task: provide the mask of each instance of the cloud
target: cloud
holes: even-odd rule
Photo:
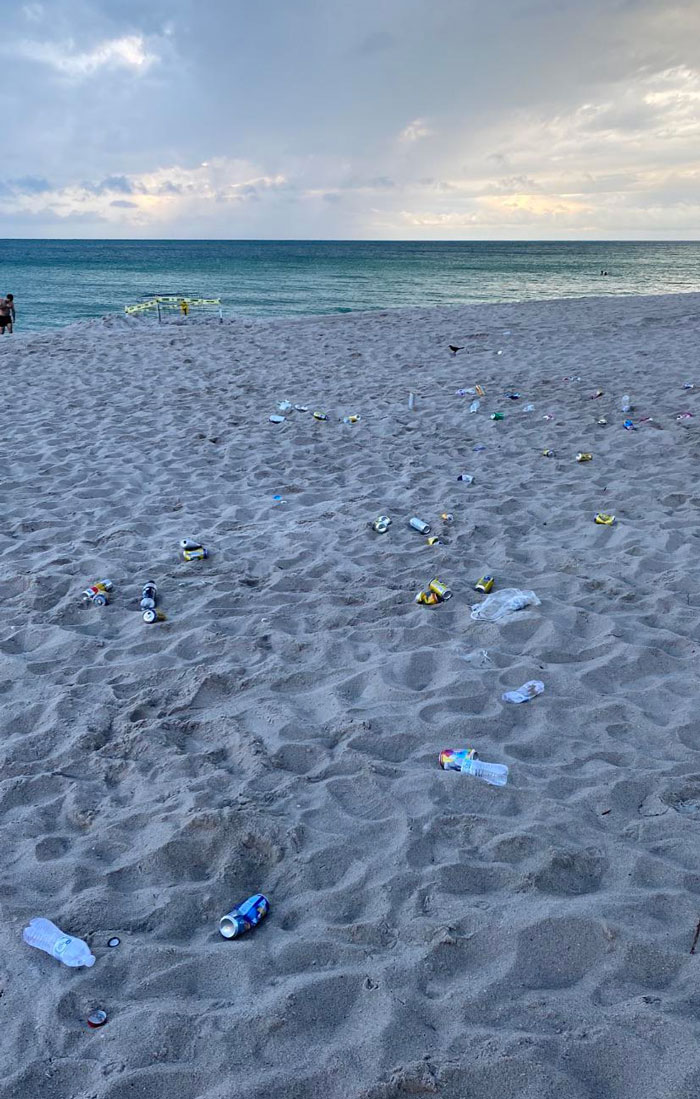
[[[142,35],[129,35],[100,42],[90,50],[79,51],[72,40],[61,42],[21,40],[12,47],[14,52],[31,61],[46,65],[67,77],[80,79],[92,76],[103,68],[114,69],[124,68],[136,73],[145,71],[158,60],[158,56],[149,51]]]
[[[432,131],[427,127],[423,119],[417,117],[405,127],[399,135],[399,141],[410,144],[431,135]]]
[[[110,202],[110,207],[114,208],[127,209],[138,209],[138,204],[134,202],[127,200],[114,200]]]

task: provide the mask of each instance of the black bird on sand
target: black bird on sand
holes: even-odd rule
[[[452,353],[454,356],[459,351],[464,349],[464,346],[462,346],[448,345],[449,349]]]

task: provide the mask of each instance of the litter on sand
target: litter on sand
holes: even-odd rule
[[[544,684],[540,681],[533,680],[527,682],[517,689],[502,693],[502,700],[511,703],[521,703],[529,701],[544,692]]]
[[[480,603],[471,607],[471,619],[478,621],[487,621],[494,622],[502,620],[513,613],[530,606],[540,605],[541,601],[532,590],[504,589],[490,595]]]

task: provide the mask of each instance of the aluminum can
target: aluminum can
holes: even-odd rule
[[[454,749],[442,749],[439,755],[439,763],[441,768],[461,771],[462,763],[466,760],[477,759],[478,755],[475,749],[467,749],[458,750]]]
[[[448,524],[454,522],[454,515],[450,513],[444,512],[440,514],[440,518],[444,523]]]
[[[436,536],[429,536],[426,541],[426,544],[429,546],[439,545],[444,544],[440,540],[440,538]]]
[[[615,522],[615,516],[611,514],[603,513],[598,513],[595,517],[595,523],[599,525],[605,525],[612,526]]]
[[[438,595],[431,591],[422,590],[415,596],[415,603],[423,605],[436,605],[442,601]]]
[[[143,617],[144,623],[151,624],[166,620],[166,616],[160,608],[154,607],[144,610]]]
[[[263,894],[254,894],[240,905],[235,907],[220,919],[219,926],[220,934],[225,938],[229,939],[237,937],[251,930],[265,918],[269,912],[269,902]]]
[[[392,521],[390,517],[385,515],[380,515],[371,524],[373,530],[377,533],[383,534],[387,532],[390,525],[391,525]]]
[[[492,420],[501,421],[505,419],[505,414],[501,412],[493,412],[490,417]]]
[[[354,414],[343,417],[342,422],[346,424],[354,424],[360,421],[360,415]]]
[[[576,461],[580,463],[583,462],[591,461],[593,456],[591,453],[579,452],[576,456]]]
[[[550,449],[544,449],[541,455],[549,458],[554,457],[554,453],[555,452]]]
[[[183,539],[179,542],[181,550],[193,550],[201,548],[201,543],[190,539]]]
[[[478,579],[478,580],[474,586],[474,590],[483,594],[487,594],[492,590],[494,583],[494,577],[487,574]]]
[[[436,578],[431,580],[428,586],[431,592],[438,596],[439,599],[446,601],[450,599],[453,594],[449,588],[438,579]]]
[[[157,587],[155,581],[150,580],[147,581],[142,590],[142,594],[140,602],[140,606],[143,611],[155,608],[157,597]]]
[[[328,418],[327,414],[321,411],[313,411],[313,417],[317,420],[327,420]]]
[[[107,605],[108,601],[108,595],[113,589],[113,583],[108,579],[96,581],[81,593],[82,602],[86,604],[95,603],[98,605]]]
[[[412,517],[409,522],[409,526],[413,529],[424,535],[428,535],[431,529],[430,525],[417,517]]]
[[[184,561],[202,560],[208,557],[208,551],[203,547],[201,546],[196,549],[190,550],[182,550],[182,556]]]

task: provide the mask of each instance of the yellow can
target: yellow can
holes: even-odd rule
[[[445,601],[451,598],[452,594],[451,590],[438,579],[434,578],[428,585],[430,592],[434,593],[439,599]]]
[[[435,605],[441,602],[441,600],[438,595],[431,591],[423,591],[425,590],[419,592],[415,598],[415,602],[418,604],[427,605]]]
[[[487,574],[478,579],[473,589],[483,594],[487,594],[492,590],[494,583],[494,577]]]
[[[580,463],[583,462],[587,462],[592,460],[593,454],[584,452],[579,452],[576,456],[576,461]]]

